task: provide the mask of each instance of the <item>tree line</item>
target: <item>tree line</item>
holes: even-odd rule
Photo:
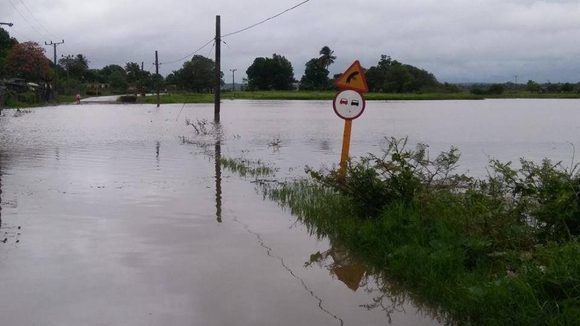
[[[195,55],[178,69],[169,74],[166,78],[145,70],[137,62],[128,62],[123,66],[114,64],[108,65],[100,69],[90,69],[87,57],[82,54],[61,56],[55,65],[45,55],[45,51],[39,44],[32,42],[20,43],[6,31],[0,28],[0,81],[15,78],[36,84],[38,97],[49,97],[51,93],[96,95],[151,92],[158,87],[172,91],[182,91],[208,93],[213,91],[216,66],[214,60],[200,55]],[[470,91],[475,94],[486,95],[502,94],[506,90],[528,91],[534,93],[549,93],[580,92],[580,84],[560,83],[547,83],[541,84],[531,80],[524,84],[486,84],[456,85],[439,82],[433,74],[425,70],[396,60],[387,55],[382,55],[376,65],[369,67],[365,73],[370,92],[400,93],[421,92],[453,92]],[[295,77],[293,64],[282,54],[274,54],[270,57],[256,57],[246,71],[247,79],[246,90],[291,90],[296,89],[312,91],[334,90],[334,82],[341,74],[330,76],[329,68],[337,58],[334,51],[327,46],[323,46],[318,53],[306,62],[303,76],[298,81]],[[222,72],[221,84],[224,85]]]
[[[45,51],[39,44],[31,42],[20,43],[4,30],[0,28],[0,78],[18,78],[49,87],[55,87],[58,94],[75,94],[100,95],[104,93],[148,92],[158,87],[174,90],[196,92],[211,92],[214,86],[215,70],[215,63],[212,59],[199,55],[194,56],[165,78],[142,69],[137,62],[127,62],[124,66],[112,64],[99,69],[90,69],[87,57],[82,54],[61,56],[56,65],[45,56]],[[300,80],[296,80],[292,63],[282,54],[274,54],[270,57],[256,57],[246,71],[248,90],[329,90],[334,88],[334,81],[339,75],[330,76],[329,68],[336,60],[335,52],[327,46],[323,46],[317,55],[305,63],[305,71]],[[412,92],[441,86],[433,74],[410,65],[404,64],[383,55],[376,66],[370,67],[366,73],[370,90],[378,92]]]

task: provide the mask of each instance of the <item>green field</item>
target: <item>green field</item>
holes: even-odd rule
[[[48,106],[55,105],[68,104],[75,103],[75,96],[71,95],[60,95],[56,98],[48,102],[36,102],[36,98],[35,100],[34,97],[28,97],[27,101],[23,101],[16,99],[9,99],[6,104],[2,109],[11,109],[28,108]]]
[[[248,92],[226,92],[222,93],[222,100],[242,99],[247,100],[332,100],[337,92],[333,91],[260,91]],[[414,93],[403,94],[387,93],[369,93],[364,96],[369,100],[464,100],[474,100],[483,99],[483,97],[467,93],[426,93],[422,94]],[[161,95],[161,103],[213,103],[214,99],[213,94],[202,93],[174,93],[167,95]],[[156,96],[144,98],[144,103],[156,103]]]
[[[468,92],[452,93],[369,93],[364,95],[367,100],[389,101],[420,100],[476,100],[501,98],[510,99],[508,98],[551,99],[580,98],[580,94],[576,93],[534,93],[523,91],[519,92],[509,92],[499,95],[475,95]],[[222,100],[228,100],[238,99],[249,100],[332,100],[337,92],[334,91],[242,91],[238,92],[226,92],[222,93]],[[214,99],[213,94],[205,93],[173,93],[166,95],[160,95],[161,103],[167,104],[172,103],[213,103]],[[156,103],[156,96],[139,99],[145,103]]]

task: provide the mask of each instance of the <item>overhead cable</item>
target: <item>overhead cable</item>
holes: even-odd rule
[[[186,55],[181,58],[171,61],[159,63],[162,64],[172,64],[183,61],[198,53],[200,51],[206,47],[210,44],[214,42],[215,40],[213,37],[212,39],[191,53],[190,53]]]
[[[310,1],[311,0],[306,0],[277,14],[273,16],[267,18],[261,21],[241,29],[221,36],[223,38],[231,36],[246,31],[276,18],[282,15],[303,5]]]

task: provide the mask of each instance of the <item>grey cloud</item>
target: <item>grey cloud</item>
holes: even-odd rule
[[[376,64],[381,54],[387,54],[401,61],[427,69],[443,81],[510,81],[516,73],[523,79],[574,81],[580,80],[580,42],[573,42],[580,37],[580,1],[422,0],[408,1],[362,0],[342,1],[312,0],[302,7],[249,31],[225,39],[227,45],[223,46],[223,72],[236,67],[243,73],[256,57],[281,53],[292,61],[297,76],[302,75],[305,61],[317,55],[321,46],[330,45],[339,59],[330,69],[336,74],[358,58],[366,67]],[[1,20],[12,19],[16,24],[11,30],[18,36],[42,42],[48,38],[65,39],[66,44],[58,49],[64,53],[85,53],[95,68],[111,63],[123,64],[128,61],[143,62],[151,70],[154,50],[159,50],[163,62],[183,57],[213,37],[215,14],[221,14],[223,34],[249,25],[295,4],[298,0],[273,1],[269,0],[222,1],[154,0],[93,1],[53,0],[23,0],[51,34],[37,32],[26,23],[7,1],[0,3]],[[164,74],[179,68],[181,64],[161,66]],[[199,53],[206,56],[214,55],[210,46]],[[11,0],[17,7],[19,1]]]

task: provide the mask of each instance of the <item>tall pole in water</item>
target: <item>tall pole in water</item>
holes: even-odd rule
[[[237,69],[230,69],[230,70],[232,73],[232,94],[235,90],[235,71],[236,73]]]
[[[158,56],[158,52],[156,49],[155,54],[155,58],[156,74],[155,78],[156,82],[156,91],[157,103],[157,107],[160,107],[160,94],[158,77],[159,75],[159,65]]]
[[[214,122],[219,124],[220,120],[220,111],[221,89],[221,19],[218,14],[216,17],[216,25],[215,48],[215,71],[214,106]]]

